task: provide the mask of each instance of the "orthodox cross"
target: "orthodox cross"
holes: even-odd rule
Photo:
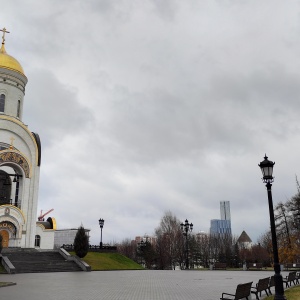
[[[15,139],[16,138],[12,137],[10,138],[11,142],[10,149],[14,149],[13,143]]]
[[[2,38],[2,44],[5,44],[5,33],[9,33],[11,32],[7,31],[5,27],[2,29],[0,29],[0,31],[4,32],[3,33]]]

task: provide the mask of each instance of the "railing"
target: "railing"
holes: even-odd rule
[[[2,265],[9,274],[15,274],[16,272],[15,268],[10,261],[6,256],[3,256],[0,254],[1,261]]]
[[[59,251],[59,252],[65,259],[69,261],[73,261],[83,270],[87,272],[91,271],[91,267],[85,262],[76,256],[72,256],[64,249],[60,248]]]
[[[101,249],[99,245],[89,245],[89,251],[92,252],[112,252],[117,251],[117,246],[104,245],[103,244]],[[68,251],[74,251],[74,245],[72,244],[63,244],[61,248],[62,248]]]

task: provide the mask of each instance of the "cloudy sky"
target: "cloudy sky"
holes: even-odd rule
[[[50,216],[55,217],[59,228],[76,228],[82,224],[91,230],[91,243],[100,243],[99,217],[104,219],[103,242],[120,242],[124,239],[146,234],[152,234],[166,211],[170,211],[180,219],[193,222],[195,231],[209,231],[210,220],[220,218],[220,201],[230,200],[233,233],[239,236],[244,229],[254,241],[269,228],[267,194],[258,165],[266,153],[275,162],[273,192],[274,204],[288,199],[296,193],[295,175],[300,175],[300,58],[300,1],[162,0],[43,0],[14,0],[1,3],[0,27],[11,31],[6,36],[6,51],[21,62],[29,81],[26,90],[23,120],[32,131],[39,133],[42,141],[42,160],[39,199],[39,212],[55,208]]]

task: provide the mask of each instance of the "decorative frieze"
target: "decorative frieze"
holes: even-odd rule
[[[25,177],[28,178],[30,177],[30,167],[26,159],[20,153],[16,152],[9,151],[3,150],[5,151],[0,151],[0,164],[7,162],[13,162],[19,165],[23,170],[25,174]]]

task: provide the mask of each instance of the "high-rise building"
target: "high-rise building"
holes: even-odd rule
[[[230,201],[220,201],[220,210],[221,220],[231,220],[230,213]]]
[[[228,201],[221,201],[220,204],[220,211],[221,219],[212,219],[211,222],[210,230],[210,234],[215,235],[224,235],[228,234],[231,235],[231,226],[230,207],[230,202]]]

